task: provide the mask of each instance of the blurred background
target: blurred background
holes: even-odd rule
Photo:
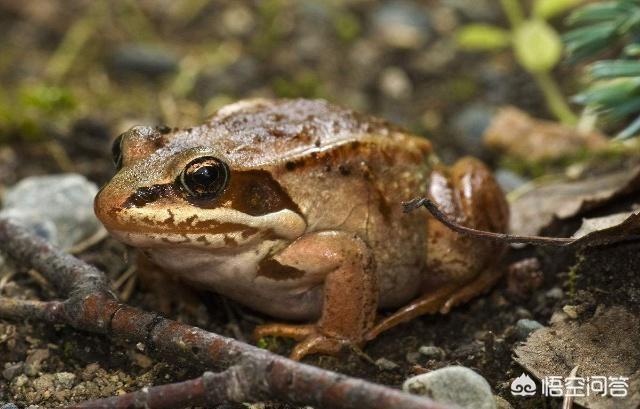
[[[238,99],[257,96],[324,98],[341,105],[382,116],[433,140],[440,155],[448,162],[467,152],[491,161],[480,140],[497,106],[513,104],[535,116],[549,117],[543,98],[531,75],[519,66],[499,32],[480,33],[475,46],[460,47],[458,39],[463,26],[484,24],[507,28],[509,24],[499,0],[328,0],[233,0],[138,1],[74,0],[21,1],[0,0],[0,143],[0,173],[3,183],[11,184],[23,175],[61,171],[80,172],[101,183],[113,172],[109,160],[109,145],[113,137],[135,124],[189,126],[200,123],[218,107]],[[555,76],[569,78],[562,67],[556,69]]]

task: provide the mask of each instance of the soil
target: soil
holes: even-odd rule
[[[100,31],[59,79],[51,74],[52,58],[71,27],[82,33],[82,21],[92,18],[89,0],[35,2],[44,8],[0,0],[0,44],[7,58],[0,58],[0,79],[9,86],[1,93],[0,108],[0,181],[2,189],[27,176],[74,171],[83,174],[100,185],[114,172],[109,155],[111,139],[134,123],[193,125],[222,103],[254,95],[322,97],[388,118],[423,134],[430,134],[446,162],[471,152],[496,164],[497,159],[483,149],[473,149],[473,130],[456,128],[459,112],[479,105],[515,104],[536,116],[548,116],[539,93],[507,52],[478,56],[457,52],[440,66],[425,67],[421,61],[436,59],[438,47],[449,47],[457,27],[474,20],[472,0],[460,9],[434,2],[405,2],[439,18],[421,29],[428,33],[426,43],[401,49],[384,43],[372,22],[383,12],[384,1],[342,1],[340,6],[322,6],[307,1],[304,7],[285,1],[214,1],[189,15],[186,7],[160,9],[147,2],[111,2],[100,21]],[[396,387],[412,375],[449,365],[466,365],[486,377],[495,392],[518,408],[558,407],[558,402],[514,399],[509,392],[510,382],[524,371],[511,359],[514,346],[521,341],[514,326],[520,318],[531,318],[545,325],[553,312],[567,303],[614,303],[636,308],[640,299],[640,276],[636,273],[640,260],[636,243],[589,251],[577,265],[575,255],[548,249],[513,250],[507,263],[538,255],[542,263],[543,285],[522,294],[515,294],[506,277],[492,291],[445,315],[425,316],[389,331],[367,345],[363,352],[348,351],[338,357],[309,357],[307,363]],[[107,396],[198,376],[203,368],[176,367],[156,359],[139,348],[75,330],[29,322],[13,323],[0,321],[0,402],[12,402],[21,407],[54,407],[91,398]],[[203,305],[195,311],[179,307],[169,316],[227,336],[250,340],[254,326],[269,319],[214,294],[199,294]],[[111,238],[107,238],[78,256],[104,270],[114,281],[134,262],[133,252]],[[17,272],[2,289],[4,296],[48,299],[55,295],[38,274],[16,267]],[[62,110],[59,102],[47,107],[29,105],[26,94],[37,93],[39,84],[58,87],[74,96],[73,108]],[[146,66],[127,57],[123,50],[131,42],[151,50],[150,44],[162,44],[162,51]],[[135,286],[129,303],[143,309],[153,309],[157,299]],[[497,3],[479,14],[481,21],[505,25]],[[431,360],[417,352],[421,346],[438,346],[445,356]],[[270,340],[265,347],[286,355],[293,344],[282,340]],[[382,369],[373,363],[381,357],[398,364],[396,369]],[[354,69],[350,54],[370,59]],[[284,404],[267,402],[263,408],[292,408]],[[320,19],[323,24],[306,24]]]

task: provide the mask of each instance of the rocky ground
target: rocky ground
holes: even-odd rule
[[[518,68],[509,53],[466,54],[456,49],[453,38],[458,27],[470,21],[506,24],[496,1],[452,0],[427,2],[355,0],[330,2],[273,0],[261,1],[108,2],[83,0],[18,2],[0,0],[0,81],[0,193],[27,176],[74,172],[101,186],[113,172],[109,151],[112,139],[133,124],[184,126],[196,124],[219,106],[239,98],[255,96],[318,97],[384,117],[432,139],[443,160],[449,162],[465,154],[477,155],[495,165],[505,188],[519,187],[527,178],[499,166],[502,162],[481,144],[481,136],[497,107],[511,103],[535,116],[549,117],[540,95],[529,76]],[[494,392],[517,408],[557,407],[559,402],[514,398],[509,391],[510,382],[524,371],[512,358],[514,348],[563,306],[612,302],[608,289],[617,284],[605,252],[597,252],[577,267],[574,253],[527,249],[511,252],[509,263],[537,255],[542,261],[542,276],[505,278],[493,291],[445,315],[425,316],[385,333],[366,347],[363,354],[348,352],[338,357],[310,357],[308,363],[397,387],[410,376],[451,365],[461,365],[474,369],[488,381]],[[130,345],[116,344],[98,336],[40,324],[0,322],[0,402],[12,402],[21,407],[52,407],[197,376],[201,368],[175,368]],[[177,309],[170,316],[231,337],[249,339],[254,326],[267,318],[214,294],[201,294],[202,306],[196,312]],[[153,310],[156,300],[139,288],[130,274],[134,253],[109,237],[79,251],[78,256],[106,271],[119,294],[135,306]],[[32,299],[53,297],[52,289],[38,273],[5,263],[0,268],[0,295]],[[620,268],[630,289],[639,288],[632,260]],[[262,346],[286,355],[292,344],[274,339]],[[573,85],[562,67],[557,74],[569,90]],[[638,293],[630,290],[622,304],[637,302]],[[284,404],[270,403],[255,408],[286,408]],[[619,260],[637,251],[622,247]]]

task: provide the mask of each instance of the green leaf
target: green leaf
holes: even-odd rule
[[[509,31],[495,26],[484,24],[469,24],[461,28],[456,35],[457,42],[460,47],[467,50],[495,50],[507,47],[511,41],[511,35]]]
[[[622,103],[629,98],[633,96],[640,90],[640,78],[623,78],[613,80],[601,81],[596,83],[584,91],[573,98],[575,102],[583,105],[608,106]]]
[[[635,57],[640,56],[640,44],[636,43],[631,43],[633,44],[629,44],[624,47],[624,54],[627,56],[631,57]]]
[[[571,57],[571,61],[576,61],[600,52],[610,46],[611,40],[616,35],[616,25],[605,22],[575,29],[565,34],[562,38],[566,45],[567,54]]]
[[[560,60],[562,53],[562,44],[558,35],[551,26],[542,20],[536,19],[526,21],[517,28],[514,34],[514,49],[517,60],[524,68],[531,72],[543,72],[551,70]]]
[[[619,140],[625,140],[635,136],[640,129],[640,117],[638,117],[615,137],[614,139]]]
[[[561,14],[576,6],[581,3],[582,0],[536,0],[533,5],[533,15],[538,18],[545,19],[549,19]]]
[[[571,13],[567,19],[567,25],[574,25],[592,23],[596,23],[618,19],[622,16],[623,11],[617,2],[611,1],[613,2],[594,3],[580,8]]]
[[[640,61],[632,60],[603,60],[592,64],[589,68],[589,73],[595,80],[603,79],[607,79],[619,77],[631,77],[640,76]]]

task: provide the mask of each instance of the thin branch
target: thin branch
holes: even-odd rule
[[[439,221],[452,230],[458,233],[479,238],[509,243],[533,244],[538,245],[566,246],[574,243],[577,239],[569,238],[563,238],[536,236],[529,236],[513,235],[505,233],[498,233],[480,230],[464,226],[452,220],[440,210],[434,202],[427,198],[418,198],[403,203],[405,213],[411,212],[419,207],[423,206]]]
[[[157,314],[140,310],[119,302],[109,290],[107,279],[102,272],[78,259],[59,250],[9,219],[0,218],[0,250],[25,265],[38,270],[49,280],[63,297],[69,297],[63,302],[47,302],[19,301],[0,297],[0,318],[16,320],[33,319],[66,324],[75,328],[145,345],[145,349],[168,361],[200,368],[230,368],[218,374],[206,374],[201,378],[176,384],[147,388],[134,393],[97,402],[86,402],[75,406],[81,408],[111,407],[124,408],[145,407],[153,409],[191,405],[195,402],[216,403],[227,401],[239,402],[272,399],[316,407],[390,409],[395,408],[418,409],[451,409],[429,399],[407,394],[395,389],[352,378],[291,360],[239,341],[165,318]],[[114,402],[109,406],[104,406],[104,402]]]

